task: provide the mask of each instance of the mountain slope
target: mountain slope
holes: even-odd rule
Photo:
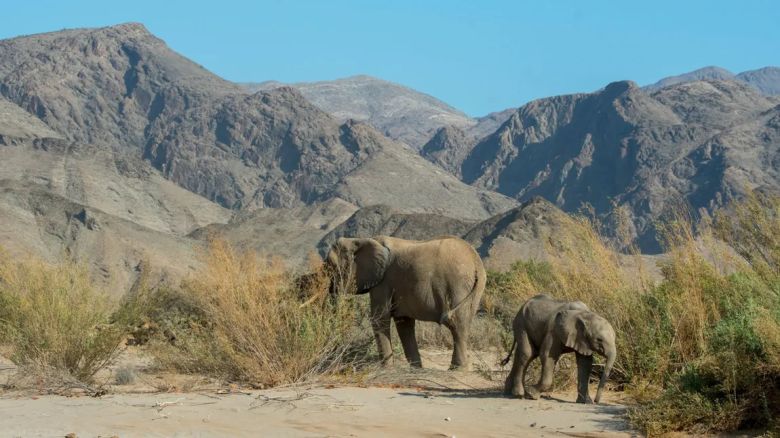
[[[33,139],[41,139],[45,138],[52,139],[62,139],[61,135],[55,132],[39,119],[25,111],[15,104],[1,97],[0,98],[0,145],[8,145]]]
[[[704,80],[731,80],[741,82],[750,86],[767,96],[773,96],[780,95],[780,68],[770,66],[754,70],[747,71],[735,74],[725,69],[714,66],[710,66],[679,75],[664,78],[653,84],[643,87],[647,90],[652,92],[671,85]]]
[[[403,213],[385,205],[375,205],[360,209],[327,234],[319,241],[318,248],[320,255],[324,256],[332,245],[341,237],[370,237],[378,235],[385,235],[414,240],[425,240],[443,235],[453,235],[460,236],[466,233],[477,222],[459,220],[436,214],[413,214]]]
[[[646,89],[650,91],[655,91],[665,87],[682,83],[707,80],[735,80],[735,75],[731,72],[718,66],[708,66],[678,75],[663,78],[655,83],[644,87]]]
[[[499,203],[510,209],[513,201],[469,187],[431,166],[419,163],[415,152],[360,123],[343,123],[308,102],[300,93],[288,87],[252,94],[218,77],[176,53],[138,24],[133,23],[105,28],[69,30],[0,41],[0,94],[39,119],[67,140],[146,159],[169,180],[226,208],[293,207],[324,201],[343,194],[348,201],[362,205],[397,202],[399,207],[410,206],[407,194],[415,196],[417,210],[429,208],[456,216],[488,217]],[[389,175],[403,190],[390,194],[376,175]],[[412,189],[401,183],[411,177],[428,183]],[[426,105],[435,106],[429,97]]]
[[[423,157],[446,170],[456,176],[460,176],[461,172],[460,166],[465,159],[469,152],[477,142],[477,138],[472,136],[468,133],[456,127],[451,126],[447,126],[439,129],[429,141],[421,148],[420,153]]]
[[[737,79],[747,83],[758,89],[762,93],[766,95],[780,95],[780,67],[766,67],[758,69],[743,72],[736,75]]]
[[[329,81],[289,84],[299,91],[312,103],[342,121],[352,119],[366,122],[390,138],[401,141],[417,149],[427,141],[438,127],[450,125],[465,129],[477,123],[458,110],[431,96],[401,85],[368,76],[363,75]],[[243,84],[248,90],[253,91],[273,89],[282,86],[280,82],[270,81],[257,84]]]
[[[757,184],[780,186],[774,175],[776,163],[771,161],[779,147],[772,115],[777,101],[760,95],[752,87],[729,81],[700,81],[674,85],[649,94],[630,82],[614,82],[596,93],[561,96],[534,101],[520,108],[499,130],[476,145],[461,165],[463,180],[487,189],[493,189],[522,201],[540,196],[571,212],[589,206],[606,219],[616,207],[625,207],[630,211],[635,235],[645,251],[659,251],[659,245],[653,222],[679,200],[689,201],[693,208],[711,208]],[[758,148],[752,157],[737,151]]]
[[[70,140],[116,147],[143,147],[145,141],[143,134],[150,119],[154,119],[163,103],[159,100],[161,91],[182,86],[190,91],[189,106],[205,97],[240,91],[239,87],[221,79],[171,50],[163,42],[152,35],[141,24],[129,23],[105,28],[67,30],[15,38],[0,41],[0,93],[43,121],[50,127]]]

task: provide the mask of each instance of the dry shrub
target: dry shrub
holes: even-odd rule
[[[108,322],[114,306],[108,296],[92,285],[86,267],[69,261],[51,265],[36,259],[16,261],[0,253],[0,299],[2,310],[0,325],[4,340],[11,345],[11,360],[22,368],[29,370],[47,370],[46,375],[65,374],[82,383],[91,383],[95,373],[107,365],[117,353],[124,334],[120,329]]]
[[[647,316],[638,314],[640,294],[650,283],[642,270],[643,262],[637,259],[627,268],[624,260],[631,257],[618,254],[598,233],[595,226],[587,219],[582,217],[572,217],[565,221],[564,228],[547,242],[547,261],[523,261],[515,263],[508,272],[490,272],[483,306],[487,313],[500,321],[507,331],[507,348],[511,343],[511,324],[522,303],[537,294],[544,293],[559,299],[583,301],[593,310],[609,319],[618,333],[624,333],[618,339],[619,356],[615,367],[614,376],[626,381],[634,366],[635,358],[640,354],[632,352],[637,342],[633,325],[644,324]]]
[[[638,263],[628,271],[618,255],[602,240],[588,221],[575,218],[549,247],[550,259],[543,262],[519,262],[505,273],[490,273],[484,308],[508,329],[520,305],[529,297],[544,292],[559,298],[581,300],[610,321],[617,331],[618,356],[612,378],[613,385],[629,388],[642,402],[631,414],[633,422],[651,434],[680,430],[699,432],[725,431],[748,427],[766,427],[776,420],[780,405],[780,251],[780,198],[764,195],[755,195],[716,215],[711,223],[705,219],[696,231],[685,213],[659,224],[669,250],[660,265],[662,277],[656,284],[644,278]]]
[[[186,320],[186,329],[178,331],[174,345],[158,344],[154,350],[157,359],[165,366],[184,371],[204,373],[217,377],[263,386],[269,386],[298,381],[316,374],[342,369],[365,353],[373,339],[357,326],[366,313],[357,301],[345,296],[330,298],[324,288],[327,282],[310,279],[308,293],[302,293],[292,275],[278,260],[261,258],[250,252],[239,253],[222,241],[212,241],[206,257],[205,269],[183,283],[178,294],[192,304],[193,311]]]

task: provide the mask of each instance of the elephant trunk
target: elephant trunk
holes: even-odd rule
[[[614,346],[605,352],[606,361],[604,369],[600,379],[596,395],[594,401],[595,403],[599,403],[601,398],[603,389],[612,369],[614,362],[616,358],[616,351]]]

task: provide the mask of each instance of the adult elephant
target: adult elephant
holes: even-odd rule
[[[346,272],[350,284],[356,284],[358,294],[366,293],[370,294],[371,322],[380,354],[385,364],[392,358],[390,323],[393,319],[407,359],[412,367],[423,367],[415,336],[415,321],[432,321],[446,326],[452,334],[454,348],[451,363],[451,369],[467,367],[467,339],[472,320],[478,308],[485,286],[486,274],[480,257],[471,245],[457,237],[445,236],[425,241],[407,240],[385,236],[377,236],[372,238],[340,238],[332,247],[327,255],[325,267],[333,272]],[[338,285],[335,279],[331,285]]]
[[[596,404],[600,401],[604,385],[610,373],[616,357],[615,334],[614,330],[608,321],[588,309],[586,305],[579,301],[568,302],[556,300],[549,296],[541,294],[529,299],[520,309],[513,322],[513,328],[515,340],[512,349],[516,347],[513,366],[505,382],[505,394],[520,397],[527,396],[537,400],[541,392],[549,391],[552,385],[554,368],[561,355],[570,352],[575,352],[578,371],[578,403],[592,403],[589,394],[588,384],[593,362],[593,352],[598,353],[607,359],[599,384],[595,400]],[[530,362],[537,357],[541,359],[542,371],[539,384],[524,388],[525,373]],[[512,355],[511,351],[503,363],[507,363]]]

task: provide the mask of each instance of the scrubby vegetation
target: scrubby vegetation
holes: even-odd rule
[[[87,270],[81,265],[68,261],[52,265],[33,259],[16,261],[0,253],[0,339],[11,346],[11,360],[28,372],[43,374],[41,378],[58,374],[62,377],[87,384],[91,383],[95,373],[111,361],[119,350],[124,335],[117,326],[109,323],[114,306],[109,298],[101,291],[92,285]]]
[[[180,371],[201,373],[228,380],[245,382],[257,386],[270,386],[293,382],[326,372],[343,371],[365,360],[373,345],[373,338],[366,324],[365,306],[353,296],[328,297],[325,274],[319,270],[309,277],[304,291],[299,288],[293,275],[277,260],[261,258],[250,252],[240,253],[221,241],[213,241],[207,253],[203,270],[176,289],[142,290],[128,301],[132,314],[139,315],[141,326],[157,328],[150,347],[160,366]]]
[[[654,279],[641,269],[642,263],[612,253],[587,221],[574,219],[571,225],[579,228],[579,238],[567,245],[552,249],[553,258],[546,262],[519,262],[509,272],[492,274],[489,278],[486,307],[505,324],[511,324],[511,318],[524,300],[542,291],[557,297],[582,300],[613,323],[618,333],[618,358],[612,378],[614,384],[632,392],[640,403],[630,414],[633,423],[652,436],[679,429],[700,433],[748,428],[777,427],[780,408],[780,210],[780,199],[758,194],[717,214],[712,222],[705,221],[695,234],[686,220],[675,220],[664,223],[669,251],[661,265],[660,278]]]
[[[652,436],[679,429],[699,433],[747,428],[778,428],[780,401],[780,198],[757,194],[703,221],[695,233],[687,220],[676,219],[663,223],[668,249],[657,272],[640,255],[622,255],[611,249],[588,220],[571,217],[566,241],[550,241],[549,260],[517,262],[508,272],[490,273],[482,310],[470,336],[474,347],[506,348],[511,341],[511,321],[523,301],[543,291],[560,298],[581,300],[611,321],[618,334],[618,358],[611,380],[612,387],[627,390],[638,402],[629,415],[632,422]],[[0,255],[0,340],[10,346],[13,361],[30,369],[55,369],[85,383],[112,360],[126,335],[151,353],[160,367],[261,386],[278,385],[332,372],[353,371],[361,363],[376,362],[365,297],[327,294],[328,275],[315,263],[305,277],[295,276],[279,261],[236,250],[216,240],[204,254],[203,267],[180,285],[149,288],[141,283],[118,307],[92,284],[84,267],[69,262],[53,265],[34,260],[16,261]],[[433,325],[421,324],[418,336],[421,346],[450,346],[449,334]],[[116,379],[130,381],[130,374]]]

